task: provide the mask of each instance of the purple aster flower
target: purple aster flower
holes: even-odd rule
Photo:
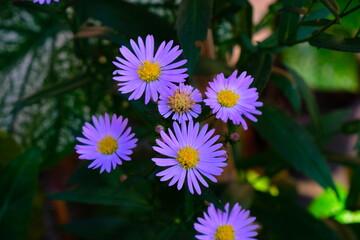
[[[216,114],[216,118],[221,119],[225,122],[227,122],[229,118],[234,124],[242,124],[243,128],[247,131],[247,125],[243,117],[244,116],[255,122],[258,120],[252,115],[259,115],[262,113],[255,108],[262,106],[262,102],[257,101],[259,96],[256,88],[249,88],[250,84],[252,83],[253,79],[250,75],[246,76],[246,71],[242,72],[239,77],[235,76],[239,73],[235,70],[228,78],[224,78],[224,74],[218,74],[214,81],[209,83],[210,87],[208,87],[206,93],[207,99],[204,100],[205,104],[212,108],[212,113]]]
[[[204,212],[204,218],[199,218],[197,219],[199,223],[194,223],[194,229],[203,235],[196,235],[195,237],[200,240],[254,240],[257,234],[254,230],[258,228],[258,225],[253,224],[256,218],[254,217],[249,217],[249,211],[243,209],[237,202],[231,210],[230,212],[229,207],[229,202],[225,206],[225,212],[223,212],[219,209],[215,209],[213,204],[210,205],[207,212],[208,213]]]
[[[47,3],[45,4],[50,4],[52,1],[57,2],[59,2],[59,0],[34,0],[33,3],[38,3],[42,5],[42,4]]]
[[[178,87],[171,89],[163,90],[160,94],[160,99],[158,103],[158,108],[161,115],[166,118],[173,114],[172,119],[181,122],[195,118],[201,113],[201,105],[196,103],[202,102],[202,96],[199,90],[195,89],[191,86],[181,83]]]
[[[131,133],[131,127],[127,127],[128,119],[123,119],[123,116],[118,117],[114,114],[111,119],[106,112],[105,117],[101,116],[97,119],[94,115],[92,118],[94,126],[87,121],[83,127],[83,134],[86,138],[77,137],[77,140],[86,145],[76,145],[75,149],[78,154],[80,154],[79,159],[94,160],[88,167],[93,169],[101,167],[100,172],[101,174],[105,169],[108,173],[117,166],[122,164],[122,160],[129,161],[132,159],[128,156],[132,154],[132,150],[136,145],[138,139],[134,138],[134,133]]]
[[[173,63],[173,61],[177,59],[183,50],[179,50],[179,46],[172,47],[173,41],[167,42],[162,42],[154,56],[154,39],[152,35],[147,35],[145,42],[138,36],[138,44],[133,40],[129,40],[133,51],[132,53],[127,47],[121,46],[120,51],[124,58],[116,57],[117,61],[112,62],[120,69],[114,71],[113,75],[120,74],[112,78],[118,82],[119,90],[122,94],[131,93],[129,100],[138,99],[145,93],[145,105],[149,102],[151,97],[155,101],[157,101],[159,91],[165,88],[171,88],[177,86],[173,83],[183,83],[188,75],[184,73],[188,70],[185,68],[176,69],[185,64],[188,60],[183,60]]]
[[[206,187],[209,186],[202,176],[204,176],[214,182],[218,180],[212,175],[219,176],[224,169],[220,168],[226,166],[224,155],[227,151],[218,149],[222,147],[221,143],[213,144],[219,139],[219,135],[213,136],[215,129],[208,131],[208,125],[206,124],[201,129],[199,123],[194,124],[192,120],[187,122],[182,122],[180,128],[177,122],[173,122],[173,131],[168,128],[168,134],[164,131],[160,132],[161,138],[163,139],[156,139],[156,143],[160,146],[154,146],[153,149],[159,153],[166,156],[165,158],[154,158],[152,159],[156,164],[158,166],[167,168],[156,175],[162,177],[160,181],[166,181],[170,179],[169,187],[177,183],[177,190],[181,189],[186,179],[189,191],[193,194],[195,189],[198,194],[201,194],[201,190],[199,182]]]

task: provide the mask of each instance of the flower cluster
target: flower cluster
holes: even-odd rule
[[[130,48],[123,46],[119,49],[123,57],[117,57],[113,63],[117,68],[113,73],[113,79],[117,82],[119,93],[128,94],[128,100],[136,100],[144,97],[144,101],[147,105],[151,100],[158,103],[158,112],[165,118],[171,117],[173,121],[172,127],[167,129],[160,125],[156,126],[155,131],[162,137],[156,140],[157,146],[153,146],[153,150],[163,156],[151,159],[159,167],[164,168],[155,175],[160,176],[160,181],[169,181],[169,187],[176,184],[178,191],[186,185],[191,194],[196,193],[200,195],[203,187],[209,187],[208,181],[217,182],[216,176],[220,175],[226,165],[226,151],[221,149],[223,144],[217,142],[221,136],[214,134],[216,129],[209,129],[207,124],[201,126],[199,122],[193,122],[202,112],[201,105],[203,101],[211,110],[215,117],[225,122],[231,121],[237,125],[241,124],[246,131],[248,127],[244,117],[252,121],[257,121],[255,116],[262,113],[255,108],[262,106],[256,88],[249,88],[254,79],[244,71],[239,76],[236,70],[227,78],[222,74],[217,75],[206,90],[204,101],[199,90],[189,85],[184,84],[188,75],[185,66],[187,60],[177,60],[183,51],[177,46],[173,46],[173,41],[161,43],[157,49],[153,35],[148,35],[145,41],[138,36],[137,42],[130,40]],[[86,122],[82,129],[84,137],[76,138],[81,143],[75,147],[80,159],[92,160],[88,168],[100,168],[100,174],[104,171],[109,172],[124,161],[131,161],[130,156],[138,140],[127,125],[129,120],[115,114],[110,117],[107,113],[103,116],[92,118],[92,124]],[[210,205],[208,213],[204,213],[204,218],[198,218],[199,223],[195,223],[194,228],[203,235],[197,235],[196,239],[214,239],[218,240],[253,239],[257,225],[253,225],[255,218],[248,218],[250,212],[243,210],[237,203],[230,211],[229,204],[225,204],[225,213]],[[34,0],[43,5],[46,0]],[[51,0],[45,2],[50,4]]]

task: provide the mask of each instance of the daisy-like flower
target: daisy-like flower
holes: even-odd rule
[[[173,61],[177,59],[183,50],[179,50],[179,46],[172,47],[173,41],[167,42],[162,42],[154,56],[154,39],[152,35],[147,35],[145,42],[138,36],[138,44],[133,40],[129,40],[133,51],[132,53],[127,47],[123,46],[119,49],[124,58],[116,57],[117,60],[112,63],[120,69],[114,71],[114,75],[118,74],[119,75],[112,78],[118,82],[119,90],[122,94],[131,93],[128,100],[139,99],[145,91],[145,105],[149,102],[150,98],[157,102],[159,90],[160,91],[166,88],[171,88],[177,86],[174,84],[184,82],[188,74],[184,73],[188,70],[185,68],[177,68],[186,64],[187,60],[183,60],[173,63]]]
[[[195,237],[200,240],[254,240],[256,235],[257,237],[257,232],[253,230],[258,229],[258,225],[253,224],[256,218],[254,217],[249,217],[249,211],[242,209],[240,205],[237,202],[231,210],[229,208],[229,202],[225,206],[225,212],[223,212],[219,209],[215,209],[213,204],[210,205],[207,212],[208,213],[204,212],[204,218],[199,218],[197,219],[199,223],[194,223],[194,229],[203,235],[196,235]]]
[[[132,149],[136,146],[137,138],[133,138],[135,134],[131,132],[131,127],[127,127],[128,119],[123,119],[123,116],[118,117],[114,114],[111,119],[106,112],[105,117],[101,116],[97,119],[94,115],[92,118],[94,126],[87,121],[83,127],[83,134],[86,138],[77,137],[77,140],[86,145],[76,145],[75,149],[78,154],[80,154],[79,159],[94,160],[88,167],[93,169],[101,167],[100,172],[101,174],[105,169],[108,173],[117,166],[122,164],[122,160],[127,161],[132,159],[128,156],[132,154]]]
[[[204,125],[201,129],[199,123],[194,124],[192,120],[186,122],[181,122],[181,128],[175,120],[173,126],[173,131],[168,128],[168,134],[164,131],[160,132],[161,140],[157,138],[156,143],[160,146],[154,146],[153,149],[159,153],[166,156],[165,158],[152,158],[156,165],[162,167],[166,167],[166,169],[158,173],[157,176],[163,177],[159,180],[164,181],[171,179],[169,186],[171,186],[177,183],[177,189],[180,190],[186,180],[189,191],[193,194],[195,190],[200,196],[201,192],[199,182],[207,188],[208,184],[203,177],[204,176],[214,182],[218,181],[213,175],[217,176],[221,174],[224,169],[220,168],[226,166],[224,155],[226,154],[226,150],[218,150],[222,147],[221,143],[213,144],[219,139],[219,135],[213,136],[215,129],[208,131],[208,125]]]
[[[43,3],[49,4],[53,1],[55,2],[59,2],[59,0],[38,0],[34,0],[33,3],[39,3],[40,5],[45,4]]]
[[[202,102],[202,96],[199,90],[195,89],[191,86],[181,83],[178,87],[172,89],[168,89],[161,92],[160,97],[158,104],[158,108],[161,115],[166,118],[173,114],[172,119],[181,122],[195,118],[201,113],[201,105],[196,103]]]
[[[207,99],[204,100],[205,104],[211,108],[214,115],[216,112],[216,118],[221,119],[225,122],[227,122],[229,118],[234,124],[241,124],[246,131],[247,129],[247,124],[243,117],[244,116],[255,122],[258,120],[252,115],[259,115],[262,113],[255,108],[262,106],[262,102],[257,101],[259,96],[256,88],[248,88],[253,81],[253,79],[250,75],[246,76],[245,70],[238,78],[236,69],[228,78],[224,78],[224,74],[218,74],[214,81],[209,83],[210,87],[208,87],[206,93]]]

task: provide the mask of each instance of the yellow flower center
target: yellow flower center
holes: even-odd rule
[[[142,65],[139,65],[138,68],[137,72],[140,79],[146,82],[152,82],[158,79],[161,73],[161,66],[159,66],[157,62],[150,62],[146,60],[142,62]]]
[[[235,231],[232,225],[220,225],[217,229],[215,233],[215,240],[235,240]]]
[[[199,152],[194,149],[191,147],[185,147],[183,148],[179,148],[181,149],[177,152],[178,156],[176,159],[182,167],[184,169],[190,169],[196,167],[196,166],[199,161],[199,156],[198,158]]]
[[[170,107],[174,113],[175,112],[181,114],[185,112],[189,111],[194,104],[194,99],[189,96],[192,93],[182,93],[178,90],[176,90],[174,95],[169,97],[169,102],[168,100],[169,105],[169,109]]]
[[[238,103],[238,99],[240,98],[240,95],[235,93],[235,92],[225,89],[227,90],[221,90],[218,94],[217,99],[221,106],[226,107],[232,107]]]
[[[102,140],[97,143],[98,147],[100,148],[96,149],[97,151],[107,155],[111,154],[115,152],[117,152],[116,151],[118,147],[118,142],[113,137],[109,136],[105,136]]]

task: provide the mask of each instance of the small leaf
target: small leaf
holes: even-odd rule
[[[360,37],[348,38],[344,38],[340,36],[336,36],[324,33],[322,33],[317,37],[309,41],[310,44],[315,47],[328,49],[345,52],[356,52],[356,53],[360,52]]]
[[[310,213],[319,219],[332,217],[340,213],[344,210],[347,191],[343,186],[337,184],[337,186],[336,187],[340,196],[340,199],[337,198],[333,190],[332,189],[328,189],[313,199],[308,208]]]
[[[263,114],[259,118],[257,123],[254,126],[260,135],[270,143],[280,156],[286,160],[298,170],[319,183],[324,189],[329,187],[335,190],[335,186],[332,179],[330,170],[324,158],[309,134],[290,117],[281,112],[277,109],[265,106],[261,109]]]
[[[247,70],[249,74],[251,74],[254,79],[254,81],[251,85],[257,89],[260,94],[264,88],[269,80],[272,67],[272,55],[267,52],[261,51],[252,55],[248,61],[247,66]]]
[[[183,0],[180,5],[179,9],[178,18],[176,23],[176,27],[180,44],[183,50],[184,57],[188,60],[187,65],[189,73],[192,74],[198,59],[200,51],[200,48],[195,44],[198,42],[202,42],[206,40],[207,33],[210,26],[210,21],[212,10],[213,0]]]
[[[282,12],[280,18],[280,22],[278,34],[278,39],[279,43],[287,43],[296,40],[296,36],[300,17],[300,13],[299,12],[289,11],[285,11],[287,12]],[[296,8],[297,9],[302,7],[302,1],[300,0],[285,0],[284,2],[284,6],[282,6],[286,9],[292,8],[292,9]]]
[[[24,239],[27,232],[32,205],[33,198],[37,187],[39,163],[40,163],[40,151],[36,149],[32,149],[19,155],[18,157],[11,161],[5,169],[0,172],[0,239]]]

